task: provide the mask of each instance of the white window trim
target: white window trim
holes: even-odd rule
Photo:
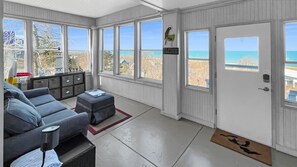
[[[293,102],[286,100],[285,93],[285,65],[288,64],[297,64],[297,61],[286,61],[286,33],[285,29],[286,25],[292,23],[296,23],[297,25],[297,20],[292,20],[288,21],[284,21],[283,23],[282,30],[283,49],[282,50],[283,54],[282,59],[282,67],[281,65],[282,71],[282,78],[281,91],[282,95],[279,97],[283,98],[281,99],[282,103],[282,107],[283,106],[287,108],[297,109],[297,102]]]
[[[114,46],[115,44],[115,26],[106,26],[108,27],[103,27],[99,29],[99,36],[100,34],[99,38],[101,42],[101,45],[99,41],[99,56],[100,54],[99,60],[102,62],[100,68],[99,66],[100,71],[99,72],[99,76],[100,74],[109,75],[114,75],[115,69],[114,71],[115,67],[115,55],[116,51],[115,50],[115,46],[113,48],[114,55],[113,56],[113,71],[108,71],[104,70],[104,53],[103,55],[104,49],[104,29],[112,28],[114,33],[114,41],[113,39]]]
[[[117,52],[118,61],[117,66],[119,67],[115,70],[118,70],[116,71],[116,75],[119,75],[117,76],[131,79],[134,79],[135,73],[136,75],[135,71],[135,67],[134,70],[134,75],[121,74],[120,71],[120,50],[121,52],[120,45],[120,27],[124,26],[131,25],[134,27],[134,51],[133,49],[134,53],[134,67],[136,63],[135,58],[135,41],[136,43],[135,38],[136,40],[135,35],[135,26],[134,22],[128,22],[130,23],[119,24],[121,25],[116,25],[117,31],[118,31],[117,38],[115,39],[117,42],[117,47],[118,45]]]
[[[92,61],[91,50],[92,48],[91,43],[92,45],[91,40],[91,29],[89,28],[77,26],[65,25],[66,29],[66,31],[65,31],[67,35],[66,36],[65,42],[67,47],[64,47],[68,49],[65,49],[65,55],[67,64],[68,66],[68,61],[67,61],[69,56],[68,51],[69,53],[69,45],[68,40],[69,38],[68,29],[71,28],[83,29],[88,31],[88,55],[89,59],[88,66],[88,70],[83,72],[90,73],[92,70]],[[64,67],[69,67],[67,66],[66,66]]]
[[[212,86],[211,69],[211,60],[210,62],[211,56],[211,33],[210,29],[199,29],[197,30],[190,30],[184,31],[184,75],[184,87],[188,89],[205,92],[210,92]],[[196,58],[198,59],[188,58],[188,33],[190,32],[208,32],[209,38],[209,55],[208,59],[202,59]],[[198,60],[208,61],[209,65],[209,88],[195,85],[192,85],[188,84],[188,61],[189,59]]]
[[[137,53],[138,53],[138,71],[137,80],[148,82],[154,83],[157,84],[162,84],[163,80],[163,71],[164,73],[163,62],[162,65],[162,79],[160,80],[150,78],[146,77],[142,77],[141,74],[142,69],[141,66],[141,60],[142,54],[141,56],[142,51],[148,50],[146,49],[142,50],[142,35],[141,37],[142,28],[141,23],[144,22],[148,22],[157,20],[161,20],[162,22],[162,17],[153,17],[155,18],[146,19],[138,21],[138,43],[139,45],[138,49],[139,49]],[[162,33],[163,31],[163,22],[162,24]],[[163,54],[162,56],[162,63],[163,61]],[[163,39],[163,33],[162,35],[162,41]],[[161,51],[163,51],[162,49]],[[163,49],[163,46],[162,47]]]
[[[99,30],[99,43],[99,59],[102,63],[99,63],[99,71],[98,75],[101,76],[115,78],[135,83],[140,83],[146,85],[157,87],[161,87],[162,86],[163,78],[162,80],[158,80],[142,77],[141,76],[141,22],[151,21],[156,20],[162,20],[162,17],[158,16],[154,16],[149,18],[141,19],[114,24],[100,27]],[[131,25],[129,24],[134,24],[134,64],[135,62],[134,69],[134,76],[127,75],[121,74],[119,72],[119,50],[120,52],[119,46],[120,42],[119,37],[119,27],[125,25]],[[107,28],[113,28],[114,32],[114,60],[113,71],[104,71],[104,60],[103,56],[104,46],[104,29],[106,29]],[[164,69],[163,66],[162,69]]]
[[[28,45],[29,47],[28,43],[27,38],[28,37],[27,30],[28,23],[27,20],[24,19],[20,19],[16,17],[3,17],[3,22],[4,20],[4,19],[11,20],[16,20],[23,21],[24,23],[24,49],[21,50],[24,50],[24,71],[29,71],[30,68],[29,67],[30,64],[28,62]],[[6,50],[5,49],[3,44],[3,51]],[[3,57],[4,55],[4,51],[3,53]]]

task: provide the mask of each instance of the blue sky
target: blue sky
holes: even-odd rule
[[[15,31],[17,37],[18,36],[20,38],[24,38],[24,35],[25,25],[24,21],[15,19],[3,19],[3,27],[4,31],[7,30],[11,31]]]
[[[191,51],[209,51],[209,32],[207,31],[191,31],[193,32],[188,32],[188,50]]]
[[[259,50],[258,39],[259,41],[258,37],[245,37],[243,38],[226,38],[224,42],[225,46],[225,50],[228,51],[257,51]]]
[[[120,26],[120,50],[134,50],[134,26],[135,25],[132,24],[128,25]]]
[[[297,23],[290,23],[285,25],[285,35],[286,47],[286,51],[297,51]]]
[[[68,50],[80,50],[80,51],[84,50],[88,50],[89,49],[88,42],[89,44],[88,37],[88,29],[81,28],[69,27],[68,28]]]

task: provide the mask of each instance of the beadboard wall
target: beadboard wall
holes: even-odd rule
[[[161,86],[152,86],[148,84],[143,84],[143,82],[129,79],[124,79],[116,76],[112,76],[100,75],[100,88],[134,100],[144,103],[157,108],[162,109],[162,90]],[[102,27],[110,25],[119,24],[129,21],[133,22],[133,21],[147,17],[154,16],[159,13],[154,10],[150,8],[141,5],[134,7],[128,9],[111,14],[97,19],[96,22],[98,27]]]
[[[49,21],[64,24],[70,24],[77,25],[86,26],[90,27],[95,25],[96,23],[96,19],[65,13],[46,9],[35,7],[30,6],[11,2],[4,1],[4,12],[5,16],[12,16],[30,19],[34,20],[38,20]]]
[[[4,95],[3,88],[3,82],[0,82],[0,116],[0,150],[0,164],[3,164],[3,144],[4,134],[3,136],[4,130],[4,123],[3,125],[4,119],[3,121],[4,117],[3,107],[2,107],[4,102],[3,95]],[[1,71],[4,71],[3,66],[4,66],[3,63],[3,42],[0,42],[0,71]],[[1,21],[3,17],[3,0],[0,0],[0,19]],[[0,23],[0,41],[3,41],[3,34],[2,21]],[[3,73],[1,72],[0,75],[0,76],[1,81],[3,77]]]
[[[124,10],[98,18],[96,21],[96,25],[98,26],[102,26],[114,24],[124,21],[131,21],[146,17],[146,16],[150,16],[158,13],[157,11],[142,5],[138,5],[140,6],[137,6]]]
[[[217,27],[266,22],[271,23],[272,33],[272,81],[273,135],[273,141],[274,145],[277,149],[293,155],[297,156],[297,109],[286,107],[283,103],[282,87],[283,83],[283,59],[284,55],[283,42],[283,25],[284,21],[293,20],[297,20],[297,0],[245,0],[245,1],[230,3],[221,6],[219,5],[215,5],[201,8],[184,10],[182,12],[182,31],[189,30],[210,28],[212,36],[212,47],[210,59],[211,67],[212,89],[209,93],[188,89],[184,87],[182,89],[182,113],[191,119],[204,124],[215,124],[215,110],[216,106],[215,95],[215,84],[214,80],[215,62],[215,32]]]

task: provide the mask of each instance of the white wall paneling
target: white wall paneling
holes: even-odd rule
[[[181,110],[181,94],[180,77],[181,79],[180,72],[180,64],[181,66],[180,59],[180,54],[176,55],[163,54],[163,109],[161,112],[162,114],[178,120],[182,117],[180,116]],[[176,11],[168,14],[164,14],[163,17],[163,35],[169,26],[170,27],[172,28],[170,32],[170,33],[175,34],[175,40],[173,44],[172,45],[169,41],[167,45],[171,45],[172,46],[165,46],[165,42],[163,47],[180,47],[180,11],[178,10]]]
[[[159,14],[158,13],[157,11],[152,9],[145,6],[140,5],[135,7],[134,7],[124,10],[118,12],[102,17],[98,18],[96,21],[97,26],[102,26],[120,23],[121,22],[126,22],[133,21],[138,19],[142,19],[145,17],[150,17],[153,15]]]
[[[144,81],[129,79],[111,75],[104,74],[96,79],[100,84],[100,88],[120,95],[152,106],[157,108],[162,109],[162,86],[157,84],[151,83],[146,83]],[[107,26],[112,26],[124,23],[132,22],[146,18],[151,18],[156,16],[160,16],[158,12],[145,6],[137,6],[131,8],[108,15],[97,19],[96,21],[97,27],[101,28]],[[100,62],[99,63],[99,68],[98,72],[102,72],[102,63],[103,59],[102,54],[102,32],[103,31],[99,30],[99,40],[98,38],[99,43],[98,47],[99,53],[98,52]],[[138,53],[139,47],[138,45],[136,50],[135,48],[135,53]],[[135,31],[137,28],[135,25]],[[117,41],[114,42],[117,44]],[[137,58],[134,60],[137,61]]]
[[[98,48],[99,44],[98,43],[99,34],[98,33],[98,29],[94,27],[92,27],[91,34],[92,39],[91,40],[91,58],[92,64],[91,62],[92,75],[92,79],[93,83],[92,88],[94,89],[99,87],[98,80],[98,66],[99,68],[98,61],[99,63]]]
[[[213,36],[212,39],[212,51],[210,59],[211,63],[211,70],[215,71],[215,45],[214,41],[215,29],[219,27],[266,22],[271,24],[272,34],[272,52],[271,56],[272,60],[272,102],[273,130],[273,146],[282,151],[297,156],[297,136],[296,132],[297,126],[297,108],[289,108],[282,104],[283,100],[283,62],[284,53],[283,46],[283,33],[282,28],[285,20],[297,20],[297,0],[247,0],[245,1],[230,3],[220,6],[212,6],[194,9],[184,10],[182,12],[182,31],[206,28],[211,28]],[[182,115],[189,119],[208,125],[215,124],[215,105],[216,107],[215,91],[210,93],[201,92],[183,87],[182,90]],[[212,82],[212,86],[215,90],[215,82]],[[213,75],[211,80],[215,81]],[[182,68],[183,73],[184,75],[184,68]],[[182,77],[183,81],[184,84],[184,77]]]
[[[154,107],[161,109],[162,107],[162,89],[158,87],[151,86],[133,82],[126,81],[119,79],[108,77],[101,76],[100,78],[100,82],[101,82],[100,88],[106,90],[131,99],[137,101],[141,102]]]
[[[4,63],[3,58],[3,42],[0,42],[0,72],[1,70],[0,77],[0,81],[1,79],[0,86],[0,121],[0,151],[0,167],[3,163],[3,144],[4,134],[3,136],[4,128],[4,116],[3,107],[2,107],[4,102],[3,95],[4,94],[3,89],[3,82],[2,82],[4,73],[3,75],[4,68],[3,63]],[[0,26],[0,41],[3,41],[3,30],[2,26],[3,12],[3,0],[0,0],[0,21],[1,19]]]
[[[49,21],[57,23],[73,25],[87,26],[90,27],[95,25],[96,23],[96,19],[75,15],[70,14],[41,8],[24,5],[16,3],[4,1],[4,12],[5,16],[11,16],[29,19],[36,20],[45,21]]]

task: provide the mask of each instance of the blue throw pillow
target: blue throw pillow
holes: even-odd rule
[[[20,134],[29,131],[38,127],[44,125],[44,123],[40,115],[35,109],[19,100],[15,98],[9,98],[5,100],[4,113],[4,128],[6,132],[12,135]]]
[[[21,90],[12,85],[5,81],[4,82],[4,89],[8,91],[16,98],[25,103],[29,105],[35,109],[36,109],[35,107],[25,95]]]

